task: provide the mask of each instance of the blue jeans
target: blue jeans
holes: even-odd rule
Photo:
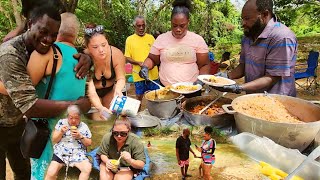
[[[143,95],[146,91],[151,90],[155,90],[160,88],[155,84],[150,81],[142,80],[144,81],[139,81],[134,83],[135,87],[135,91],[137,95]],[[158,80],[153,80],[156,82],[159,84],[160,84],[160,81]]]

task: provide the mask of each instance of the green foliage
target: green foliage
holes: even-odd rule
[[[222,137],[226,136],[222,131],[214,127],[213,128],[212,136],[215,136]]]
[[[320,24],[319,20],[320,18],[320,2],[316,0],[305,0],[307,1],[295,0],[291,1],[287,0],[275,0],[276,12],[277,15],[281,22],[282,22],[291,28],[296,34],[298,36],[314,35],[315,34],[320,33],[319,28],[318,28]]]
[[[228,136],[220,130],[214,127],[213,126],[213,131],[211,137],[212,135],[213,139],[215,139],[217,143],[226,143],[228,142],[227,138],[228,140]]]
[[[143,131],[144,136],[148,137],[157,136],[166,136],[171,134],[175,132],[168,127],[164,127],[162,128],[145,128]]]
[[[0,11],[0,40],[9,32],[13,29],[15,28],[15,21],[11,4],[9,0],[1,0]]]
[[[84,0],[78,1],[78,5],[75,12],[82,23],[82,27],[84,28],[85,24],[92,23],[100,24],[104,25],[109,40],[111,44],[123,50],[124,48],[126,38],[134,32],[132,25],[133,18],[140,13],[146,17],[148,26],[148,32],[151,33],[159,30],[163,32],[169,31],[171,27],[171,12],[172,8],[171,4],[173,0],[159,0],[158,4],[150,0],[145,0],[146,4],[141,4],[143,1],[133,0],[128,1],[126,0]],[[209,46],[213,47],[217,44],[232,44],[239,43],[242,32],[240,29],[240,18],[239,13],[230,2],[230,0],[214,2],[209,0],[193,0],[193,9],[191,13],[191,20],[189,30],[197,33],[204,37]],[[15,25],[6,19],[4,15],[0,14],[0,20],[4,23],[1,23],[0,28],[3,33],[1,37],[12,29]],[[9,0],[5,0],[5,6],[7,10],[11,9]],[[83,34],[80,34],[79,46],[83,46]],[[144,7],[144,11],[142,13],[138,7]],[[9,16],[13,16],[11,11]],[[11,22],[14,22],[13,17]]]
[[[142,1],[138,0],[84,0],[79,1],[75,12],[82,23],[82,29],[86,23],[94,23],[104,25],[110,44],[124,50],[125,42],[126,38],[131,35],[134,31],[132,24],[133,19],[136,15],[140,14],[145,16],[147,21],[147,32],[152,33],[156,31],[166,32],[171,30],[171,13],[173,0],[157,0],[159,1],[147,0]],[[220,59],[221,54],[226,51],[231,52],[232,56],[236,56],[240,50],[240,41],[243,34],[241,27],[241,20],[240,13],[229,0],[221,0],[217,1],[207,0],[193,0],[192,3],[193,8],[191,14],[189,30],[199,34],[203,37],[207,43],[213,50],[217,59]],[[320,17],[320,2],[316,0],[306,0],[308,1],[295,0],[291,1],[287,0],[275,0],[275,11],[280,20],[292,29],[298,36],[310,36],[320,33],[319,19]],[[11,0],[2,0],[0,7],[0,39],[16,26],[12,8]],[[78,45],[83,47],[83,30],[79,37]]]
[[[76,11],[77,16],[82,21],[84,25],[90,23],[100,24],[104,26],[108,37],[109,43],[121,49],[125,48],[124,47],[125,41],[128,36],[132,34],[133,30],[131,24],[133,18],[134,12],[134,8],[130,1],[117,0],[109,1],[105,1],[94,0],[90,1],[79,1],[78,8]],[[101,1],[104,4],[100,4]]]

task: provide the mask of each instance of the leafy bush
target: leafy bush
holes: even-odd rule
[[[165,127],[161,128],[145,128],[143,131],[143,135],[147,137],[156,136],[166,136],[171,134],[175,132],[175,131],[172,130],[168,127]]]

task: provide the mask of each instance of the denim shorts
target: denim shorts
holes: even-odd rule
[[[160,88],[155,84],[150,81],[142,80],[144,81],[139,81],[134,83],[135,87],[135,91],[137,95],[143,95],[146,91],[151,90],[155,90]],[[157,82],[159,85],[160,83],[160,82],[158,79],[153,81]]]

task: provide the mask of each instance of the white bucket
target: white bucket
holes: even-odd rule
[[[134,115],[134,117],[137,113],[139,109],[141,102],[138,100],[126,96],[118,97],[120,96],[115,96],[111,102],[110,106],[110,110],[117,113],[118,114],[123,113],[121,114]]]

